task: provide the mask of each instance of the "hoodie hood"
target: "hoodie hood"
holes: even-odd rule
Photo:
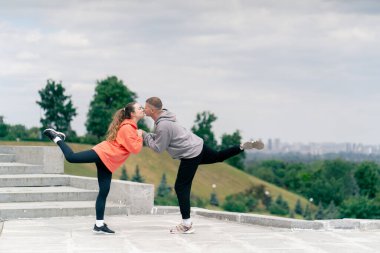
[[[174,113],[170,112],[166,109],[163,109],[162,112],[158,118],[155,124],[158,125],[159,123],[159,122],[163,121],[167,121],[176,122],[176,115]]]
[[[137,125],[135,121],[131,119],[126,119],[123,121],[122,122],[119,127],[119,130],[122,126],[127,125],[131,125],[133,128],[137,129]]]

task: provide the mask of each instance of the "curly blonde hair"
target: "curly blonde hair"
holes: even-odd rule
[[[113,117],[113,119],[108,128],[106,138],[107,141],[112,141],[116,139],[118,130],[119,130],[120,126],[121,123],[126,119],[131,119],[131,113],[136,111],[135,110],[134,106],[137,102],[130,102],[123,108],[116,111]]]

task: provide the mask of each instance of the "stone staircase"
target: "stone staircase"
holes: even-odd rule
[[[97,180],[93,178],[77,177],[63,174],[63,155],[57,147],[18,147],[0,146],[0,219],[30,218],[45,217],[70,216],[80,216],[95,215],[95,202],[98,192]],[[110,192],[106,206],[106,215],[116,215],[132,213],[149,213],[153,205],[153,198],[154,194],[152,185],[142,184],[113,180],[111,187],[116,189]],[[143,193],[142,196],[137,193]]]

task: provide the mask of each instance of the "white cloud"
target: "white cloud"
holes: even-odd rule
[[[42,36],[41,32],[37,31],[31,31],[26,33],[26,39],[25,37],[26,42],[33,43],[35,43],[40,42],[43,36]]]
[[[32,52],[24,51],[23,52],[19,52],[16,56],[16,59],[21,60],[35,60],[40,58],[41,57],[37,54]]]
[[[52,41],[53,43],[57,43],[58,45],[74,47],[87,47],[89,44],[89,40],[82,34],[74,33],[64,30],[54,33],[47,35],[47,39]]]

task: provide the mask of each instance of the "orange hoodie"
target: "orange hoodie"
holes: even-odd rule
[[[98,155],[107,168],[113,173],[115,171],[124,163],[131,153],[136,154],[140,152],[142,148],[143,138],[137,136],[137,126],[135,122],[131,119],[127,119],[122,122],[118,131],[116,139],[113,141],[104,141],[98,144],[92,148]]]

